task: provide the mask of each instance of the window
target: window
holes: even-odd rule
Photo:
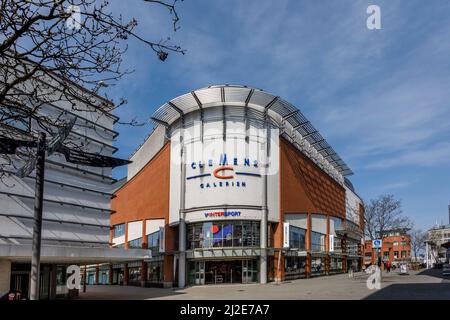
[[[333,240],[334,246],[334,252],[342,252],[342,241],[341,237],[335,236],[334,237],[334,242]]]
[[[187,229],[187,244],[189,249],[219,247],[256,247],[260,245],[260,223],[255,221],[237,221],[223,222],[220,221],[216,222],[210,222],[190,224]]]
[[[394,251],[394,259],[398,259],[399,257],[398,251]]]
[[[340,258],[336,258],[332,257],[330,260],[330,271],[335,273],[338,272],[342,272],[343,270],[342,259]]]
[[[348,239],[347,242],[347,253],[354,255],[358,255],[359,247],[359,241],[352,239]]]
[[[152,262],[149,262],[147,266],[147,280],[150,282],[162,282],[163,280],[163,261],[156,261]]]
[[[66,270],[66,266],[62,266],[58,265],[56,271],[56,283],[59,287],[60,286],[66,285],[67,275]]]
[[[114,228],[113,237],[116,238],[121,236],[125,234],[125,224],[117,224],[119,225],[115,225]]]
[[[133,268],[129,268],[129,281],[140,281],[141,279],[141,267],[131,267]]]
[[[159,230],[148,235],[147,236],[148,248],[152,250],[152,252],[159,252],[159,242],[160,244],[159,235]]]
[[[398,246],[398,241],[394,241],[393,244],[393,246]]]
[[[292,279],[304,277],[306,276],[305,270],[306,272],[306,257],[291,256],[287,256],[285,259],[285,275],[286,279]]]
[[[401,245],[404,246],[408,245],[407,244],[407,242],[405,241],[401,241]]]
[[[385,259],[389,259],[389,251],[385,251],[383,254]]]
[[[322,234],[317,232],[311,231],[311,250],[314,251],[325,251],[325,234]]]
[[[322,257],[311,257],[311,273],[314,274],[322,274],[324,270],[324,261],[322,261]]]
[[[302,228],[297,227],[290,225],[289,228],[289,246],[292,248],[296,248],[300,250],[305,250],[306,246],[305,240],[306,238],[306,230]]]
[[[402,250],[401,253],[401,258],[406,258],[406,251]]]
[[[139,238],[128,242],[128,247],[131,248],[142,248],[142,238]]]
[[[336,235],[336,230],[338,230],[342,228],[342,219],[335,217],[331,217],[329,218],[333,221],[334,227],[334,235]]]

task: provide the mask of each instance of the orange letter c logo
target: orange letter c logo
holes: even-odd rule
[[[233,177],[233,175],[219,175],[218,173],[222,171],[229,170],[233,171],[233,168],[229,166],[223,166],[214,170],[213,173],[214,176],[219,179],[232,179]]]

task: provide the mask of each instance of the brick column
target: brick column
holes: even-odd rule
[[[128,285],[129,275],[129,270],[128,265],[126,262],[124,265],[124,270],[123,285],[126,286]]]
[[[328,214],[327,216],[326,230],[325,245],[326,254],[325,261],[325,274],[328,275],[330,271],[330,217]]]
[[[113,272],[114,274],[113,266],[112,264],[109,264],[109,285],[113,285]]]
[[[342,249],[343,255],[342,268],[343,270],[341,271],[346,272],[347,270],[347,235],[345,234],[342,240]]]
[[[279,282],[284,281],[285,277],[284,265],[285,263],[285,258],[281,250],[277,251],[276,250],[274,257],[274,280]],[[279,265],[279,269],[278,267]]]
[[[99,267],[97,264],[95,267],[95,285],[98,285],[99,283]]]
[[[129,249],[128,238],[128,222],[125,222],[125,240],[124,247],[125,249]]]
[[[148,247],[148,240],[146,234],[146,221],[144,218],[142,225],[142,247],[143,249],[147,249]]]
[[[141,287],[145,287],[145,286],[147,279],[147,263],[143,261],[142,260],[141,269]]]
[[[306,277],[309,278],[311,274],[311,228],[312,226],[311,215],[309,212],[307,215],[307,223],[306,240],[305,238],[307,254],[306,259],[306,265],[305,267]]]
[[[7,260],[0,260],[0,296],[2,296],[7,293],[8,293],[10,289],[11,273],[11,261]]]
[[[277,252],[279,253],[275,252],[274,257],[273,269],[274,275],[274,280],[277,281],[283,281],[285,277],[284,266],[285,260],[284,255],[279,251]],[[281,222],[277,224],[277,226],[274,233],[274,246],[275,248],[279,248],[283,247],[283,236],[284,231],[283,220],[280,220]],[[278,270],[278,257],[281,253],[280,268],[280,270]]]
[[[173,286],[174,278],[174,259],[173,255],[166,255],[164,256],[163,267],[163,286],[166,287],[171,287]]]

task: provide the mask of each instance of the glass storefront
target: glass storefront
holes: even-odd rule
[[[292,256],[286,256],[285,259],[285,280],[288,280],[302,278],[306,277],[306,257]]]
[[[141,267],[130,267],[129,270],[129,277],[128,279],[130,283],[135,282],[137,282],[141,280]]]
[[[212,248],[216,247],[220,248],[225,247],[259,247],[260,243],[260,221],[216,221],[212,222],[208,222],[191,224],[187,226],[187,249]]]
[[[241,260],[224,260],[220,261],[216,260],[203,261],[205,260],[197,261],[189,261],[189,281],[190,285],[226,284],[239,283],[252,283],[257,282],[259,273],[257,259],[245,259]]]
[[[330,273],[339,273],[343,272],[343,268],[342,259],[341,257],[330,257]]]
[[[147,265],[147,281],[150,282],[155,283],[159,283],[163,281],[163,262],[162,260],[160,261],[156,261],[148,262]]]
[[[324,273],[325,263],[325,259],[324,257],[312,256],[311,259],[311,274],[314,275],[320,275]]]

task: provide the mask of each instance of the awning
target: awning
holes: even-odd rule
[[[43,245],[41,248],[41,263],[67,263],[80,264],[103,263],[109,263],[148,259],[151,255],[151,250],[145,249],[126,249],[103,247],[87,247],[63,246]],[[0,244],[0,257],[15,262],[30,262],[32,253],[31,245],[4,244]]]

